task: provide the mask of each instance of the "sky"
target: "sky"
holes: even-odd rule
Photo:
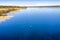
[[[46,3],[49,4],[49,1],[51,3],[51,2],[54,3],[55,2],[55,3],[60,3],[60,0],[0,0],[0,5],[3,4],[5,5],[5,4],[12,4],[15,5],[15,4],[20,4],[21,5],[21,2],[22,4],[29,4],[29,3],[34,5],[34,4],[37,4],[37,3],[39,4],[39,3],[44,3],[44,4]],[[35,3],[34,2],[35,2]],[[34,4],[33,4],[34,3]]]
[[[60,1],[60,0],[0,0],[1,1]]]
[[[53,5],[56,4],[60,5],[60,1],[58,0],[53,1],[55,0],[0,0],[0,5],[21,5],[19,6],[24,5],[22,6],[30,5],[36,5],[34,6],[38,5],[36,6],[41,5],[46,5],[44,4],[51,5],[49,4]]]
[[[0,0],[0,2],[5,1],[3,2],[14,1],[12,2],[17,1],[15,2],[27,1],[31,2],[32,1],[40,1],[38,2],[45,1],[60,1],[60,0]]]

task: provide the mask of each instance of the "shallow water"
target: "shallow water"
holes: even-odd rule
[[[34,39],[38,40],[36,39],[41,40],[49,40],[47,39],[52,40],[54,40],[59,39],[60,35],[59,37],[60,33],[60,8],[27,8],[29,9],[21,10],[21,11],[14,14],[10,14],[14,16],[14,17],[1,23],[0,24],[0,38],[2,39],[3,38],[7,40],[9,39],[14,40],[21,40],[19,39],[24,40],[30,40],[28,39],[32,40],[36,40]],[[48,38],[49,37],[51,38]]]

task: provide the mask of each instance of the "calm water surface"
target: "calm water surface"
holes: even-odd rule
[[[46,39],[47,40],[48,37],[50,37],[51,40],[52,40],[52,37],[56,37],[56,38],[59,38],[60,37],[59,35],[60,35],[60,8],[29,8],[25,10],[22,10],[20,12],[18,12],[16,14],[12,14],[14,17],[9,20],[4,21],[4,22],[0,23],[0,38],[5,38],[7,40],[8,38],[12,40],[12,39],[14,40],[15,39],[17,40],[17,39],[21,39],[21,40],[29,39],[30,38],[31,40],[34,40],[36,38],[36,39],[43,38],[39,40],[43,40],[44,39],[45,40]],[[44,38],[46,38],[44,39]],[[55,39],[55,38],[54,39]]]

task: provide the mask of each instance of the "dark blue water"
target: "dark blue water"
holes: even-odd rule
[[[25,10],[20,10],[22,11],[15,13],[17,14],[13,14],[14,17],[1,23],[0,24],[0,39],[3,40],[60,40],[60,8],[29,8]]]

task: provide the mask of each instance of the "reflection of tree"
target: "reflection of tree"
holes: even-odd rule
[[[0,16],[0,22],[2,22],[9,19],[13,17],[14,16]]]

